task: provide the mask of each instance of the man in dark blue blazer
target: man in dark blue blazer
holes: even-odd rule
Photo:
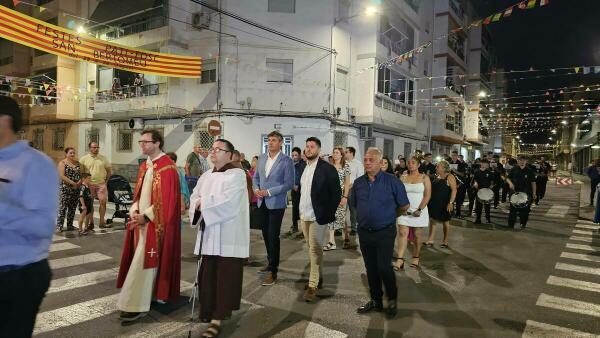
[[[273,131],[268,136],[268,152],[260,156],[255,174],[253,178],[253,189],[255,194],[258,198],[257,205],[259,207],[262,217],[262,231],[267,253],[268,261],[268,265],[259,271],[259,273],[267,273],[261,285],[268,286],[273,285],[277,279],[277,275],[280,257],[280,234],[282,221],[285,210],[287,206],[287,193],[291,190],[294,183],[294,167],[291,158],[282,153],[283,136],[277,131]]]

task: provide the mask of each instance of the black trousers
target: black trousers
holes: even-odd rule
[[[471,187],[469,187],[467,191],[467,193],[469,201],[469,211],[468,216],[471,216],[472,214],[475,203],[477,192],[478,191]]]
[[[500,190],[501,182],[497,182],[493,183],[495,184],[492,190],[494,193],[494,207],[497,207],[499,203],[500,199]]]
[[[395,238],[397,230],[395,224],[383,230],[372,232],[363,228],[359,227],[358,232],[361,250],[366,269],[371,299],[381,304],[383,295],[382,282],[389,300],[395,300],[397,296],[396,278],[391,263],[393,255]]]
[[[0,337],[22,338],[31,337],[39,307],[45,294],[49,287],[51,278],[51,272],[47,259],[31,264],[19,269],[6,272],[0,272]]]
[[[508,195],[509,197],[509,187],[508,183],[504,183],[506,182],[502,183],[502,190],[501,199],[502,203],[505,203],[507,200]]]
[[[467,189],[467,186],[464,184],[460,184],[457,190],[456,201],[455,199],[456,205],[456,216],[459,217],[461,216],[461,209],[464,202]]]
[[[282,221],[285,209],[268,209],[263,201],[260,208],[262,216],[262,232],[266,248],[268,260],[268,268],[275,278],[276,277],[280,260],[280,236]]]
[[[482,209],[486,209],[485,210],[486,219],[489,220],[490,218],[490,204],[488,203],[484,204],[478,200],[477,199],[475,208],[476,214],[476,221],[479,222],[481,221],[482,211]]]
[[[296,191],[292,190],[291,192],[292,202],[292,229],[297,230],[298,230],[298,222],[300,218],[299,208],[300,198],[301,194],[300,191]]]
[[[536,180],[536,190],[537,200],[538,202],[542,199],[544,198],[546,190],[548,180],[548,176],[539,176]]]
[[[510,210],[508,221],[508,226],[512,228],[514,228],[514,227],[516,220],[517,214],[519,215],[520,221],[521,226],[524,227],[526,226],[528,219],[531,205],[530,204],[525,207],[521,208],[516,208],[511,205]]]
[[[590,199],[590,205],[593,205],[594,199],[596,192],[597,185],[600,184],[600,179],[595,179],[591,180]]]

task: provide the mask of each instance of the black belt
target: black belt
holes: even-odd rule
[[[364,230],[371,233],[377,232],[389,229],[390,228],[395,226],[396,224],[395,222],[381,228],[365,227],[360,227],[359,225],[359,229]]]

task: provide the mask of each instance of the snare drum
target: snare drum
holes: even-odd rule
[[[494,193],[491,189],[487,188],[483,188],[478,190],[477,194],[477,198],[481,203],[485,204],[489,204],[493,201],[494,197]]]
[[[522,192],[517,192],[513,194],[512,194],[510,198],[510,203],[512,207],[517,208],[524,208],[528,206],[529,204],[529,199],[527,194]]]

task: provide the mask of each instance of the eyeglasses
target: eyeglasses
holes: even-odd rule
[[[154,141],[141,140],[137,142],[141,145],[142,144],[155,143]]]
[[[221,149],[223,148],[219,148],[213,147],[215,148],[211,148],[207,150],[212,153],[212,152],[216,153],[223,152],[230,152],[229,150]]]

